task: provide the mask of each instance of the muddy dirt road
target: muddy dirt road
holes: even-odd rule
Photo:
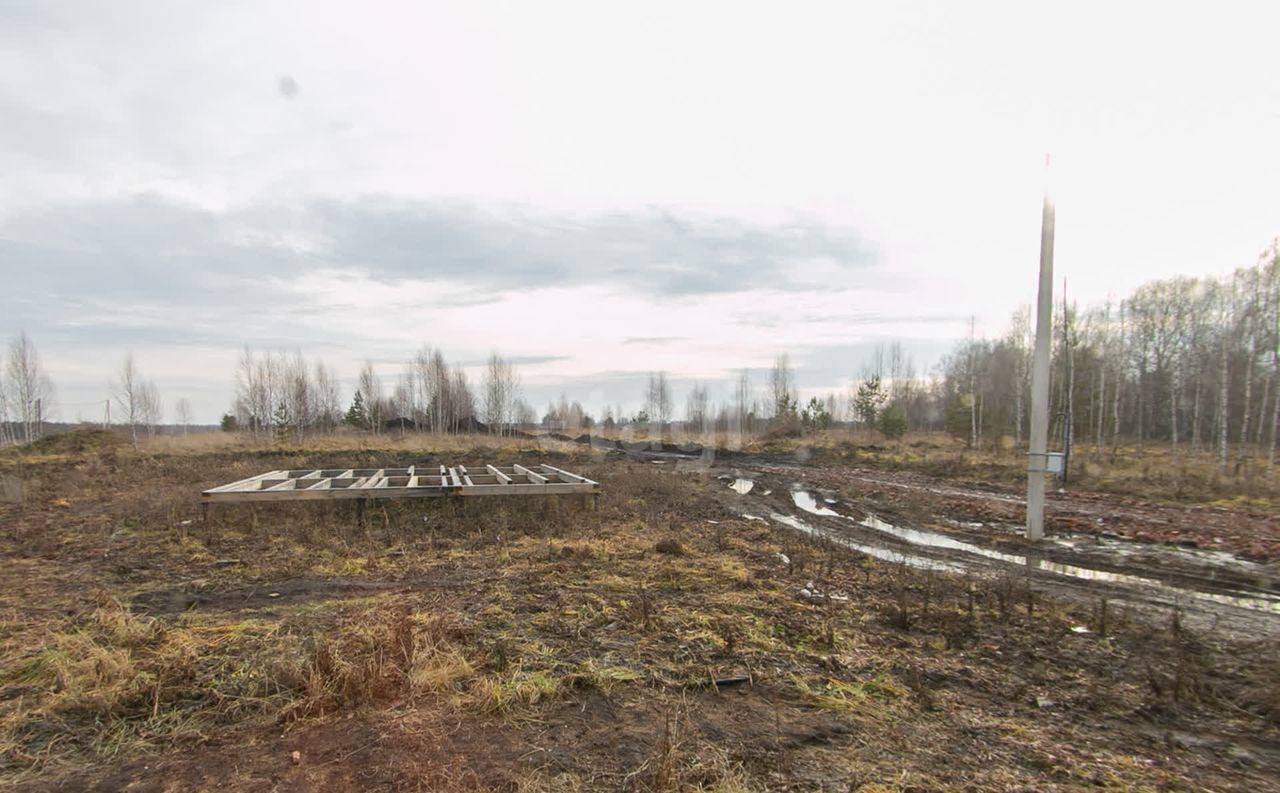
[[[1021,537],[1022,499],[1002,488],[948,482],[919,475],[827,467],[798,467],[761,464],[739,466],[718,472],[717,500],[729,511],[812,535],[876,558],[921,569],[962,574],[1024,577],[1045,591],[1081,600],[1102,601],[1169,614],[1175,609],[1195,624],[1223,629],[1239,636],[1280,633],[1280,564],[1272,560],[1277,533],[1275,516],[1226,508],[1170,506],[1102,494],[1055,494],[1050,503],[1050,539],[1035,545]]]

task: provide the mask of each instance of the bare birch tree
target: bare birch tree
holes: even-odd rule
[[[450,431],[454,433],[460,432],[463,427],[470,427],[475,416],[475,400],[467,379],[465,371],[458,365],[452,368],[452,376],[449,382],[448,400],[449,404],[449,421]]]
[[[413,376],[412,394],[414,402],[414,418],[415,426],[419,431],[433,429],[431,409],[432,396],[435,392],[434,381],[433,357],[429,346],[423,344],[409,364]]]
[[[739,372],[735,385],[735,410],[739,433],[748,433],[752,432],[751,418],[752,389],[749,370],[743,367]]]
[[[188,427],[192,420],[192,412],[191,405],[188,399],[184,397],[177,400],[175,404],[175,419],[182,428],[182,432],[185,437],[188,433]]]
[[[144,383],[142,389],[142,410],[141,415],[143,423],[146,427],[149,438],[153,438],[163,420],[164,411],[163,404],[159,390],[155,382],[149,380]]]
[[[385,399],[381,380],[370,361],[367,360],[358,377],[358,389],[363,395],[365,400],[367,423],[366,429],[376,433],[380,432],[385,412]]]
[[[690,432],[703,433],[707,431],[708,413],[708,392],[706,387],[700,384],[695,384],[691,389],[686,399],[685,420]]]
[[[310,375],[310,370],[300,350],[295,350],[291,358],[282,360],[281,372],[283,399],[297,444],[303,444],[306,431],[314,424],[316,408],[315,388]]]
[[[337,379],[332,370],[322,361],[316,361],[314,369],[315,410],[315,426],[318,431],[327,433],[333,431],[342,418],[342,409],[338,388]]]
[[[513,419],[515,402],[518,397],[518,376],[513,365],[495,351],[490,354],[482,382],[482,406],[481,413],[482,419],[488,426],[491,433],[506,434]]]
[[[54,388],[52,382],[43,369],[38,351],[24,330],[10,341],[4,376],[5,401],[14,421],[21,427],[23,442],[30,442],[42,436],[44,422],[49,421],[53,408]]]
[[[0,446],[8,445],[15,442],[14,430],[8,404],[9,400],[8,390],[5,379],[4,367],[0,366]]]
[[[136,366],[133,352],[127,353],[110,387],[111,393],[118,407],[121,418],[130,429],[132,444],[136,450],[138,443],[138,427],[145,419],[145,383]]]
[[[672,397],[666,371],[650,372],[646,391],[645,410],[651,422],[656,422],[660,432],[662,427],[670,420],[672,408]]]
[[[532,407],[522,398],[517,398],[514,407],[514,420],[517,427],[524,428],[528,427],[536,423],[537,419],[536,414]]]
[[[428,383],[429,387],[428,398],[431,428],[435,432],[445,432],[449,430],[450,407],[450,373],[441,350],[435,349],[431,354],[428,364]]]
[[[781,417],[796,412],[798,398],[795,389],[795,377],[788,353],[782,353],[776,357],[773,367],[770,371],[769,384],[769,394],[774,417]]]

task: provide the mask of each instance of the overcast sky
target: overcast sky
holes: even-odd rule
[[[642,372],[665,368],[678,380],[726,381],[735,367],[765,367],[777,352],[791,352],[806,393],[842,388],[877,342],[901,338],[923,363],[936,360],[976,317],[978,333],[1001,335],[1013,310],[1034,298],[1044,155],[1051,150],[1058,212],[1057,275],[1082,302],[1119,298],[1143,281],[1175,274],[1221,273],[1249,264],[1280,230],[1280,88],[1275,57],[1280,3],[1251,3],[610,3],[68,2],[0,2],[0,333],[30,332],[58,388],[63,419],[98,418],[112,370],[129,349],[168,401],[189,396],[201,421],[213,421],[230,403],[233,362],[240,346],[295,349],[326,359],[349,379],[367,357],[388,377],[424,342],[462,363],[480,363],[491,348],[516,358],[535,408],[562,389],[591,406],[638,402]]]

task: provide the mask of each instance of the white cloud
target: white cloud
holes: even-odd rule
[[[0,8],[0,257],[11,255],[14,240],[50,251],[74,245],[88,232],[20,225],[40,210],[55,215],[152,196],[152,205],[187,204],[193,212],[149,214],[160,238],[203,238],[212,222],[220,235],[176,284],[212,292],[254,283],[289,289],[295,275],[280,262],[314,261],[329,269],[336,248],[357,280],[335,294],[344,304],[378,295],[389,308],[349,315],[305,290],[277,316],[261,311],[266,294],[194,318],[202,334],[222,321],[269,344],[292,341],[324,319],[362,341],[394,338],[395,323],[410,320],[456,334],[459,355],[491,327],[501,349],[531,356],[559,355],[540,328],[578,316],[594,335],[560,330],[589,350],[540,365],[538,377],[576,376],[601,363],[635,369],[662,364],[700,375],[716,370],[737,345],[765,358],[785,344],[855,344],[862,334],[908,333],[937,341],[964,331],[939,319],[976,315],[980,330],[993,335],[1035,288],[1043,152],[1053,150],[1059,212],[1058,273],[1082,301],[1118,296],[1154,276],[1222,272],[1247,263],[1279,231],[1280,89],[1272,62],[1280,6],[1260,2],[1205,8],[1155,3],[904,3],[874,6],[840,3],[469,3],[465,4],[181,3],[112,4],[53,2]],[[506,251],[540,239],[547,216],[590,238],[590,247],[613,238],[616,258],[664,276],[670,293],[603,286],[576,269],[559,285],[504,292],[492,283],[502,268],[489,258],[433,296],[454,305],[417,307],[391,282],[407,275],[434,290],[432,276],[374,271],[379,235],[338,239],[307,208],[387,196],[377,215],[394,216],[396,203],[456,202],[510,218],[522,206],[533,228],[511,230]],[[656,205],[678,217],[734,218],[742,231],[794,221],[846,233],[875,255],[875,265],[851,269],[817,253],[785,271],[811,280],[779,295],[760,282],[684,305],[726,274],[685,271],[661,250],[662,232],[581,222],[615,213],[633,219]],[[0,298],[0,314],[28,324],[77,308],[89,319],[120,308],[117,283],[138,283],[131,314],[163,316],[174,285],[144,261],[153,233],[136,217],[128,237],[98,264],[108,279],[51,255],[43,282],[23,279]],[[70,323],[49,344],[70,358],[72,347],[125,341],[79,337]],[[537,252],[558,261],[575,254],[568,232]],[[171,340],[136,327],[128,343],[164,348]],[[642,336],[683,336],[683,344],[617,345]],[[260,257],[256,274],[244,258],[223,278],[219,266],[245,252]],[[492,291],[496,302],[467,306],[469,293]],[[225,338],[185,340],[220,351]]]

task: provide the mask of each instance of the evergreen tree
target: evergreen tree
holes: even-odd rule
[[[352,402],[344,418],[345,423],[353,427],[360,429],[368,428],[369,416],[365,406],[363,397],[360,390],[356,390],[354,394]]]
[[[828,428],[832,420],[831,414],[822,400],[815,396],[811,398],[801,414],[802,423],[807,430],[823,430]]]
[[[854,404],[854,410],[859,420],[869,428],[876,426],[876,421],[880,406],[885,400],[887,396],[884,392],[879,375],[870,378],[861,383],[856,393]]]
[[[291,421],[288,407],[284,400],[281,400],[274,413],[273,418],[274,439],[277,444],[284,444],[289,439]]]

